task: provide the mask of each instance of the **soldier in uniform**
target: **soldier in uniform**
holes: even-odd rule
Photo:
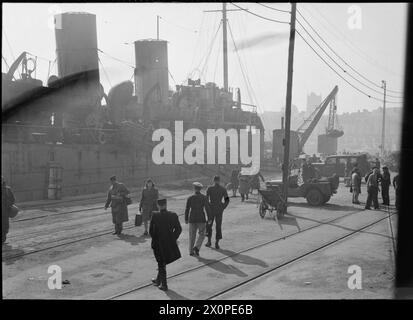
[[[207,248],[211,246],[212,231],[212,227],[215,219],[216,225],[216,237],[215,248],[219,250],[219,240],[222,239],[222,226],[223,210],[227,207],[229,203],[229,199],[227,191],[224,187],[220,185],[220,177],[215,175],[214,180],[214,185],[209,187],[207,190],[207,196],[209,205],[211,212],[211,218],[207,225],[207,233],[208,241],[206,244]]]
[[[129,191],[124,184],[117,181],[116,176],[112,176],[110,179],[112,185],[111,186],[108,192],[107,199],[105,205],[105,211],[110,205],[111,207],[112,217],[112,221],[115,226],[115,230],[113,234],[120,235],[122,231],[123,225],[122,227],[123,222],[128,221],[128,210],[126,201],[125,197],[129,194]]]
[[[158,265],[158,274],[156,278],[152,279],[153,284],[157,286],[160,289],[164,291],[168,290],[167,281],[166,265],[171,263],[181,258],[181,254],[177,242],[182,230],[177,214],[167,210],[167,203],[166,199],[160,199],[157,201],[159,210],[154,212],[150,223],[149,233],[152,238],[151,246]]]
[[[188,224],[189,222],[189,252],[191,256],[199,256],[199,252],[205,237],[206,223],[207,221],[206,216],[208,217],[208,221],[210,221],[210,212],[207,197],[201,193],[203,186],[200,182],[194,182],[193,184],[195,193],[191,196],[187,200],[185,212],[185,223]],[[196,234],[198,230],[198,239],[196,239]]]

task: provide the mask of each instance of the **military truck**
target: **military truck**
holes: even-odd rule
[[[337,193],[337,189],[339,185],[339,178],[336,174],[331,177],[317,179],[313,179],[300,185],[296,182],[299,181],[291,176],[289,180],[288,193],[288,197],[292,198],[297,197],[304,197],[311,206],[320,206],[328,202],[333,194]],[[283,184],[281,180],[272,180],[266,182],[266,189],[275,189],[279,191],[283,191]]]

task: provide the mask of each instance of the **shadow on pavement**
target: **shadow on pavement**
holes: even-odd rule
[[[238,263],[246,264],[251,265],[256,265],[260,266],[264,268],[269,266],[265,263],[265,262],[259,259],[246,255],[242,254],[238,254],[235,252],[230,250],[224,249],[220,249],[216,250],[223,254],[226,255],[234,261]]]
[[[295,217],[291,217],[283,216],[282,218],[278,218],[277,221],[279,226],[282,231],[283,229],[283,225],[289,225],[297,227],[298,231],[301,231],[301,229],[296,218]]]
[[[172,300],[190,300],[190,299],[186,297],[181,295],[175,291],[170,289],[169,289],[164,293]]]
[[[200,257],[197,257],[198,260],[203,263],[207,266],[219,272],[228,274],[232,274],[236,275],[240,277],[247,277],[248,275],[237,268],[231,265],[227,265],[217,260],[212,259],[208,259]]]
[[[122,234],[118,236],[120,240],[130,243],[132,245],[138,245],[142,243],[145,243],[147,239],[147,237],[143,236],[138,237],[134,235],[124,234]]]
[[[2,261],[7,265],[15,264],[14,263],[22,258],[25,251],[19,248],[14,248],[13,250],[13,247],[7,243],[6,243],[2,245]]]
[[[354,211],[362,208],[359,207],[361,206],[355,206],[339,205],[335,204],[327,203],[324,205],[318,207],[314,207],[308,204],[309,203],[288,202],[288,206],[299,207],[300,207],[319,210],[338,211]]]

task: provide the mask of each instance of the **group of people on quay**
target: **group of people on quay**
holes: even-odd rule
[[[162,290],[167,290],[166,265],[180,258],[181,254],[177,242],[182,230],[177,214],[167,210],[167,199],[159,199],[159,193],[152,180],[148,179],[142,192],[139,208],[145,230],[143,236],[149,235],[152,239],[151,244],[158,267],[158,276],[151,281]],[[207,188],[206,194],[202,194],[203,185],[199,182],[193,182],[194,193],[187,200],[185,210],[185,223],[189,225],[189,255],[198,256],[205,238],[209,239],[205,245],[210,248],[212,244],[213,226],[215,222],[215,248],[220,249],[219,242],[222,238],[222,223],[223,213],[230,200],[225,187],[221,185],[220,176],[215,176],[212,185]],[[110,177],[111,185],[108,192],[105,208],[111,207],[112,221],[115,226],[114,234],[121,235],[123,222],[128,221],[128,206],[131,202],[129,196],[130,192],[124,184],[117,181],[116,176]]]
[[[392,183],[396,194],[395,205],[396,209],[399,209],[400,202],[399,197],[400,191],[399,176],[398,174],[393,177],[393,182],[391,179],[391,175],[387,166],[383,166],[380,172],[380,163],[376,164],[364,177],[367,189],[367,198],[365,206],[365,209],[370,210],[372,203],[375,210],[379,209],[379,205],[378,196],[381,188],[382,205],[390,206],[389,190]],[[353,168],[350,173],[351,179],[350,191],[352,194],[352,204],[360,204],[359,197],[360,193],[361,193],[362,175],[357,163],[355,163]]]

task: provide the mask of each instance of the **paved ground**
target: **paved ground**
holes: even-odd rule
[[[129,208],[130,222],[125,225],[124,235],[120,237],[112,235],[111,213],[102,209],[102,197],[64,202],[54,206],[39,205],[34,209],[27,209],[13,221],[7,245],[3,247],[3,298],[54,299],[104,299],[147,284],[149,279],[156,274],[156,265],[150,246],[150,237],[142,237],[143,227],[135,228],[132,224],[137,208],[136,200]],[[180,215],[183,231],[179,243],[183,258],[168,266],[170,291],[165,293],[150,285],[118,298],[130,299],[205,299],[220,291],[235,285],[333,240],[350,233],[371,222],[388,215],[385,211],[363,211],[361,206],[352,205],[349,190],[341,186],[339,192],[322,208],[309,208],[304,199],[293,199],[287,216],[276,222],[270,215],[263,219],[259,218],[255,194],[247,203],[241,203],[240,198],[231,198],[230,207],[224,212],[223,231],[224,238],[221,244],[221,250],[202,248],[200,258],[190,257],[188,253],[188,228]],[[383,223],[294,263],[286,266],[237,290],[231,291],[219,298],[227,299],[240,298],[274,299],[293,298],[390,298],[392,294],[393,267],[391,239],[387,219]],[[161,192],[169,198],[169,208],[182,216],[186,197],[191,191],[169,185],[161,188]],[[347,288],[347,267],[352,264],[359,264],[363,273],[363,289],[354,291]],[[59,265],[62,269],[62,280],[68,280],[61,290],[50,290],[47,285],[49,265]],[[364,188],[361,200],[365,200],[366,193]],[[396,224],[394,219],[393,227],[395,232]]]

